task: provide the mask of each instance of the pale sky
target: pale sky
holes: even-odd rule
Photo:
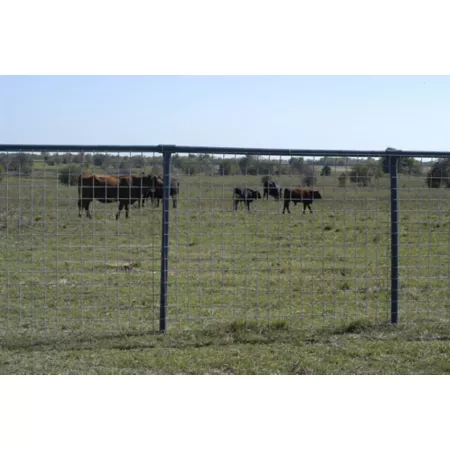
[[[156,145],[160,144],[308,149],[383,150],[390,147],[406,150],[450,150],[450,133],[448,123],[450,115],[450,76],[0,76],[0,144]]]

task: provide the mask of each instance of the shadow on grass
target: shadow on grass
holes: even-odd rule
[[[365,320],[357,320],[349,323],[341,325],[332,330],[332,334],[340,335],[345,334],[353,334],[370,333],[382,331],[383,332],[394,332],[398,330],[397,326],[392,324],[388,322],[384,322],[376,323]]]
[[[212,346],[225,346],[238,343],[254,344],[269,343],[277,340],[286,341],[292,333],[299,333],[295,330],[290,330],[287,321],[275,320],[264,323],[256,321],[236,321],[212,325],[203,329],[186,331],[175,331],[164,333],[157,331],[123,332],[99,334],[76,332],[67,332],[47,335],[23,334],[7,337],[0,343],[0,349],[11,350],[23,350],[27,351],[51,349],[65,350],[107,349],[132,350],[158,347],[173,348],[194,348]]]
[[[372,322],[364,320],[357,320],[349,323],[323,328],[298,329],[290,327],[288,322],[283,320],[269,320],[265,321],[247,320],[239,320],[230,322],[215,324],[203,329],[186,331],[174,331],[163,334],[158,331],[121,332],[104,334],[89,334],[77,332],[43,336],[17,335],[1,340],[0,349],[34,351],[41,350],[93,350],[104,349],[127,350],[141,350],[155,348],[161,348],[182,349],[214,346],[221,347],[239,344],[256,345],[276,343],[288,343],[292,345],[319,344],[327,344],[337,337],[359,338],[363,340],[441,341],[450,341],[450,330],[445,326],[424,327],[418,326],[396,326],[386,322]]]
[[[120,332],[115,333],[95,334],[86,334],[79,332],[67,332],[54,335],[48,335],[40,336],[24,334],[14,336],[9,338],[3,339],[0,345],[0,349],[11,350],[31,350],[42,349],[47,347],[57,349],[76,349],[103,348],[102,342],[108,342],[112,343],[118,340],[157,336],[161,335],[160,331],[150,331],[128,332],[124,333]],[[108,344],[107,348],[114,348]],[[152,347],[155,345],[150,345],[147,347]]]

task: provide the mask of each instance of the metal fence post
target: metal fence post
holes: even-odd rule
[[[168,288],[168,267],[169,245],[169,206],[171,177],[171,152],[163,152],[163,184],[162,221],[161,261],[160,295],[160,332],[166,332],[166,327],[167,304]]]
[[[397,155],[389,155],[389,151],[388,149],[389,161],[390,187],[390,199],[391,221],[391,324],[398,324],[398,308],[399,286],[399,233],[399,227],[398,210],[399,206],[398,195],[398,164],[400,157]]]

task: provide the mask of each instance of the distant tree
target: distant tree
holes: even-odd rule
[[[366,163],[361,165],[364,167],[364,166],[368,167],[369,171],[373,178],[378,179],[382,176],[382,170],[378,161],[373,158],[368,158]]]
[[[131,169],[131,162],[129,160],[123,159],[122,159],[119,164],[119,169]]]
[[[442,185],[448,188],[450,187],[450,160],[446,158],[442,158],[435,162],[430,170],[427,175],[426,183],[429,188],[438,188]]]
[[[338,166],[345,165],[347,159],[343,158],[336,157],[330,156],[326,156],[322,158],[319,158],[316,162],[317,165],[321,165]]]
[[[336,157],[335,160],[335,165],[339,166],[343,166],[347,167],[355,163],[355,159],[348,157]]]
[[[199,169],[198,169],[200,173],[211,173],[214,166],[214,161],[211,155],[206,154],[202,154],[198,156],[199,165]]]
[[[60,182],[64,185],[73,186],[77,185],[78,176],[82,173],[83,170],[81,166],[77,165],[69,165],[64,167],[59,171],[59,175],[58,177]]]
[[[372,179],[374,175],[373,169],[370,165],[364,164],[353,166],[349,174],[350,181],[357,184],[359,186],[364,186],[364,187],[368,186],[372,183]]]
[[[61,158],[62,165],[63,164],[68,164],[72,163],[73,159],[73,155],[70,153],[64,153]]]
[[[305,164],[307,163],[303,164],[301,171],[301,174],[304,176],[313,176],[314,174],[314,166],[311,164]]]
[[[179,154],[175,154],[172,158],[172,164],[173,168],[185,173],[189,175],[194,175],[200,173],[211,173],[214,166],[215,166],[214,159],[210,155],[206,154],[194,155],[196,154],[190,154],[187,156],[180,156]]]
[[[180,166],[180,162],[182,158],[178,153],[174,153],[176,154],[173,154],[171,159],[172,165],[172,167],[177,168],[181,167]]]
[[[4,176],[4,172],[5,172],[3,164],[0,163],[0,183],[3,180]]]
[[[258,172],[258,165],[257,161],[255,157],[251,155],[248,155],[243,157],[238,160],[238,164],[240,168],[241,173],[245,175],[256,175]]]
[[[41,156],[42,156],[44,161],[46,162],[49,158],[49,152],[47,151],[43,151],[41,152]]]
[[[84,152],[79,152],[78,154],[74,155],[72,159],[73,163],[78,164],[83,164],[85,156]]]
[[[0,166],[4,166],[2,167],[6,168],[10,161],[10,156],[6,153],[0,153]]]
[[[407,160],[401,160],[401,172],[406,174],[419,176],[422,175],[422,170],[421,163],[414,158],[413,157],[409,158],[409,157],[405,159]]]
[[[317,178],[314,176],[304,176],[302,180],[302,183],[308,187],[311,187],[317,184]]]
[[[7,171],[16,171],[24,175],[30,175],[32,171],[33,164],[33,160],[32,155],[26,153],[17,153],[10,156],[5,162],[7,163]]]
[[[129,160],[131,164],[131,167],[136,168],[144,168],[145,166],[145,160],[143,156],[138,155],[130,158]]]
[[[320,176],[330,176],[331,174],[331,167],[327,165],[325,165],[322,169],[320,173]]]
[[[200,170],[201,160],[200,162],[196,156],[197,155],[190,155],[187,157],[182,157],[179,159],[179,163],[178,168],[186,174],[189,175],[196,175]]]
[[[299,157],[297,158],[293,157],[289,159],[289,164],[291,168],[292,173],[296,173],[298,174],[303,172],[304,160],[304,158],[303,157]]]
[[[442,169],[440,168],[434,167],[428,172],[426,180],[426,183],[429,188],[440,188],[442,183],[443,173]]]
[[[346,173],[344,172],[340,174],[338,178],[340,188],[341,187],[345,187],[347,184],[347,178],[348,178]]]
[[[303,164],[302,169],[301,167],[302,183],[304,185],[310,187],[316,184],[317,184],[317,179],[315,176],[314,169],[313,165],[309,164]]]
[[[219,164],[219,175],[223,176],[230,175],[241,174],[241,171],[240,167],[234,159],[223,159]]]
[[[94,166],[98,166],[98,167],[102,166],[107,167],[107,166],[109,162],[109,155],[105,154],[94,154],[92,160]]]
[[[400,157],[398,165],[398,172],[400,173],[412,175],[421,175],[421,166],[419,162],[413,157]],[[387,155],[380,158],[380,165],[383,173],[389,173],[389,156]]]

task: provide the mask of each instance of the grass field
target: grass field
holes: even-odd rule
[[[260,176],[180,177],[181,191],[177,210],[170,209],[168,334],[159,336],[161,207],[131,208],[129,219],[114,220],[117,204],[104,205],[95,201],[92,220],[78,217],[77,188],[62,186],[57,179],[58,167],[36,167],[31,177],[8,176],[0,183],[0,373],[408,373],[450,373],[449,353],[450,323],[450,190],[426,188],[421,177],[400,177],[401,243],[399,327],[390,327],[390,239],[388,178],[381,178],[370,188],[338,187],[337,174],[317,179],[323,198],[312,203],[314,214],[302,214],[302,205],[291,206],[292,214],[281,214],[283,202],[257,200],[248,213],[241,204],[237,212],[233,212],[232,189],[238,184],[262,190]],[[278,179],[283,186],[299,185],[299,178],[285,176]]]

